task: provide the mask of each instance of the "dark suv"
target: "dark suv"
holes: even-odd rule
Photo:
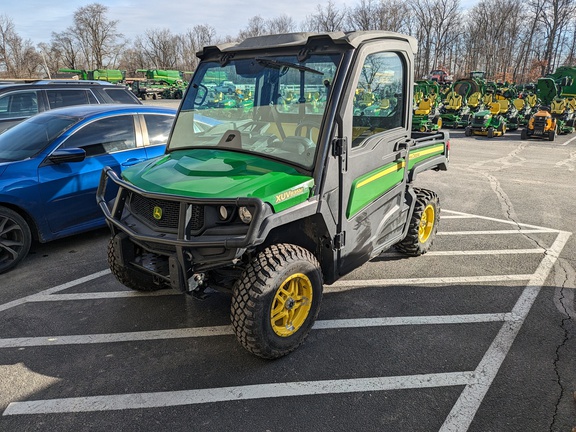
[[[71,80],[43,80],[26,83],[18,83],[0,84],[0,133],[31,116],[40,112],[56,108],[74,105],[116,103],[141,104],[138,98],[126,87],[116,85],[101,81]]]

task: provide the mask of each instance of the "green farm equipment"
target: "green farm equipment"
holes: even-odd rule
[[[496,136],[501,136],[505,134],[507,129],[506,119],[502,112],[503,107],[499,101],[495,101],[490,104],[489,109],[483,109],[473,114],[470,125],[465,128],[465,136],[479,135],[483,135],[489,138]]]
[[[73,73],[78,75],[81,80],[93,80],[106,81],[112,83],[121,83],[125,81],[126,77],[126,71],[122,70],[104,69],[91,70],[62,68],[57,71],[63,73]]]
[[[161,98],[168,99],[181,99],[183,96],[188,84],[183,77],[185,72],[174,70],[148,69],[139,69],[135,71],[139,73],[144,73],[146,79],[135,86],[134,93],[142,99],[146,99],[150,98],[155,99]]]
[[[417,81],[415,86],[414,101],[414,110],[412,120],[412,130],[421,132],[436,131],[442,127],[442,119],[440,115],[439,104],[439,96],[440,88],[437,82],[431,81]]]
[[[518,129],[519,125],[519,119],[518,110],[516,106],[509,97],[514,95],[515,93],[511,92],[511,91],[499,89],[495,95],[495,102],[498,102],[500,106],[499,114],[504,116],[507,126],[509,130],[514,130]]]
[[[456,128],[467,125],[470,112],[470,109],[464,101],[461,95],[452,91],[447,96],[440,109],[440,113],[443,125],[447,127]]]
[[[183,76],[184,72],[176,70],[147,69],[139,69],[135,71],[139,73],[144,73],[146,79],[149,80],[162,81],[167,84],[172,85],[181,83],[185,83]]]
[[[485,90],[485,82],[477,76],[472,76],[469,78],[461,79],[456,81],[452,86],[452,90],[448,93],[443,105],[440,109],[442,120],[444,126],[456,128],[468,126],[474,113],[484,109],[484,104],[483,97]]]

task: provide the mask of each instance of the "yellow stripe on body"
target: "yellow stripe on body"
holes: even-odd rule
[[[441,145],[435,146],[431,148],[415,152],[410,152],[409,154],[409,158],[416,158],[433,153],[437,152],[439,150],[444,150],[444,146],[443,144]]]
[[[406,164],[402,161],[393,166],[374,175],[360,182],[356,185],[356,189],[358,189],[380,178],[393,172],[399,171],[400,169],[404,168]]]

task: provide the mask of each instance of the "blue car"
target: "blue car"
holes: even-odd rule
[[[141,105],[83,105],[52,110],[36,115],[0,134],[0,274],[16,266],[28,253],[33,239],[41,243],[105,226],[104,218],[96,202],[95,195],[103,167],[110,166],[119,174],[123,168],[164,153],[176,112],[175,109]],[[111,198],[115,196],[115,191],[111,190],[106,194]]]

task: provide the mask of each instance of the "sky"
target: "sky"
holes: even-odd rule
[[[66,0],[0,0],[0,15],[9,18],[14,24],[16,33],[24,40],[31,40],[33,44],[50,41],[52,32],[61,32],[72,25],[74,12],[81,7],[94,3],[99,3],[108,7],[107,19],[118,21],[117,30],[130,40],[150,29],[168,29],[174,34],[181,34],[197,25],[208,25],[214,27],[218,36],[236,36],[240,30],[246,28],[249,19],[257,15],[266,20],[284,15],[290,16],[298,26],[303,23],[307,15],[316,13],[318,4],[326,4],[327,0],[250,0],[246,1],[224,0],[137,0]],[[346,4],[346,0],[332,0],[340,10]],[[348,5],[353,5],[357,2],[348,0]]]

